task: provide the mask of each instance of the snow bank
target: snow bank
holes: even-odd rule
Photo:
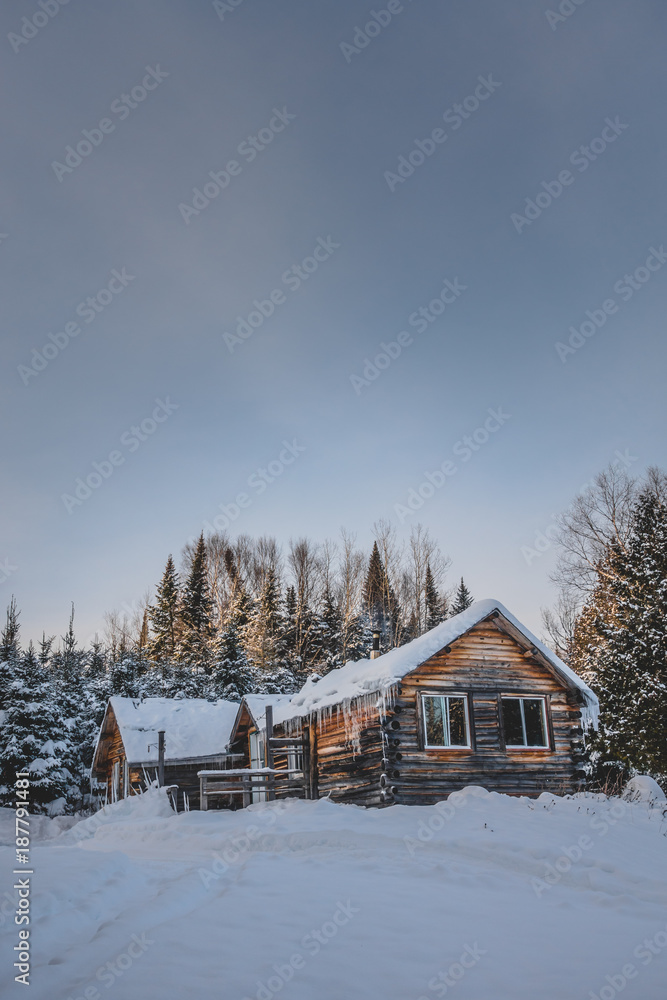
[[[667,953],[667,826],[660,811],[646,804],[595,796],[513,798],[470,786],[436,806],[367,810],[324,800],[263,802],[237,812],[171,813],[160,795],[149,794],[108,807],[95,831],[86,819],[66,835],[33,848],[31,1000],[113,995],[126,1000],[208,1000],[220,996],[228,1000],[339,1000],[432,1000],[450,994],[460,1000],[532,1000],[606,996],[629,962],[636,970],[627,996],[664,1000]],[[11,948],[15,933],[12,899],[0,913],[0,935]],[[0,963],[0,993],[11,993],[13,971],[10,962]],[[9,871],[13,852],[6,848],[0,861]]]
[[[59,816],[51,817],[47,815],[40,814],[30,816],[30,836],[32,842],[47,840],[55,838],[78,822],[77,818],[73,816]],[[14,845],[16,814],[14,809],[0,807],[0,846],[7,846]]]
[[[168,798],[165,788],[152,787],[142,794],[129,796],[105,807],[86,819],[80,820],[63,835],[62,842],[71,843],[79,843],[96,836],[104,828],[118,824],[136,824],[158,818],[173,818],[175,814]]]
[[[627,784],[623,792],[623,798],[629,801],[646,803],[658,806],[664,805],[667,801],[665,794],[658,783],[651,777],[647,775],[635,775]]]
[[[275,722],[283,722],[315,713],[322,714],[340,704],[345,713],[352,699],[365,699],[368,709],[377,706],[379,694],[381,707],[392,699],[392,692],[400,680],[446,646],[452,643],[496,610],[521,632],[530,644],[540,651],[559,675],[579,691],[583,699],[582,714],[585,724],[597,725],[598,705],[597,697],[575,672],[519,622],[499,601],[485,600],[475,603],[465,611],[449,619],[405,645],[391,650],[374,660],[365,659],[348,663],[319,679],[309,679],[288,704],[281,705],[274,714]]]

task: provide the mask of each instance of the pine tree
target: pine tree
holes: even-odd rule
[[[368,618],[368,628],[371,633],[376,629],[381,632],[380,648],[385,651],[400,643],[400,608],[381,556],[377,542],[375,540],[370,558],[363,591],[363,599],[364,611]]]
[[[253,689],[254,676],[245,652],[237,624],[232,618],[225,626],[219,635],[215,645],[213,672],[211,678],[211,697],[234,701],[238,701]]]
[[[13,595],[6,612],[6,623],[0,635],[0,706],[6,703],[10,689],[16,675],[20,656],[20,647],[19,643],[20,627],[19,621],[20,613],[17,609],[16,600]]]
[[[143,612],[142,623],[138,643],[138,653],[143,657],[147,651],[148,643],[148,611],[146,607]]]
[[[55,637],[53,636],[47,638],[45,632],[43,632],[41,640],[39,644],[39,660],[43,669],[46,670],[50,661],[52,647]]]
[[[297,660],[298,635],[297,610],[297,600],[296,589],[292,584],[286,588],[284,604],[284,614],[282,626],[282,634],[281,638],[287,662],[293,667]]]
[[[79,648],[74,630],[75,609],[72,603],[67,632],[61,638],[60,649],[50,657],[50,670],[53,681],[58,719],[58,744],[60,748],[60,756],[71,778],[67,796],[68,810],[72,811],[81,807],[89,786],[88,770],[90,762],[88,758],[90,747],[90,724],[91,708],[88,694],[83,685],[87,653]]]
[[[424,599],[426,614],[426,631],[434,628],[444,620],[442,602],[438,593],[431,570],[430,563],[427,563],[425,578],[424,593]]]
[[[460,583],[457,589],[454,601],[451,610],[452,617],[466,610],[475,602],[464,581],[463,577],[461,577]]]
[[[385,571],[377,542],[375,540],[369,561],[364,587],[363,596],[364,608],[368,614],[372,627],[381,628],[384,622],[385,604]]]
[[[202,531],[195,551],[190,572],[182,594],[181,613],[183,630],[182,643],[182,659],[194,669],[210,673],[213,655],[213,644],[215,637],[213,602],[210,593],[208,578],[206,545]]]
[[[600,726],[598,732],[591,735],[590,745],[596,759],[603,764],[610,759],[663,778],[667,777],[667,505],[650,489],[639,495],[635,506],[630,536],[623,550],[617,545],[610,554],[609,564],[600,575],[600,583],[575,632],[575,660],[586,669],[590,681],[600,700]]]
[[[107,656],[102,643],[96,638],[91,644],[90,652],[88,656],[84,674],[85,686],[89,701],[88,710],[89,708],[90,725],[95,728],[95,739],[99,730],[109,698],[111,694],[110,680],[107,668]]]
[[[246,631],[247,650],[254,666],[260,675],[284,665],[285,659],[281,639],[284,634],[283,619],[280,609],[280,586],[274,569],[270,566],[266,573],[259,598],[250,616]]]
[[[16,600],[13,594],[6,612],[6,623],[0,635],[0,660],[7,662],[16,661],[20,653],[19,637],[20,633],[20,626],[19,621],[20,613],[17,609]]]
[[[61,645],[59,650],[51,656],[50,667],[54,678],[60,711],[65,719],[75,719],[77,711],[86,658],[85,652],[78,648],[77,641],[74,630],[74,607],[72,603],[67,632],[61,638]]]
[[[318,630],[317,672],[323,675],[331,670],[343,665],[343,656],[342,615],[329,587],[327,585],[322,598],[322,603],[317,632]]]
[[[178,648],[181,629],[179,583],[172,556],[169,555],[161,581],[157,588],[155,603],[147,609],[153,638],[149,642],[150,656],[159,661],[172,660],[175,656]]]
[[[33,812],[48,811],[53,814],[66,811],[68,800],[77,799],[74,779],[67,766],[66,760],[71,754],[71,747],[67,739],[61,739],[62,725],[53,687],[47,674],[31,643],[23,658],[20,654],[18,618],[15,601],[12,599],[0,643],[4,660],[11,670],[11,680],[3,695],[3,720],[0,729],[0,805],[14,806],[16,800],[15,787],[16,773],[26,771],[30,776],[30,807]]]
[[[236,577],[225,624],[218,637],[215,644],[211,692],[213,697],[236,701],[253,689],[254,675],[246,654],[243,641],[248,624],[250,607],[248,595],[241,581]]]
[[[349,616],[341,624],[341,660],[343,664],[349,661],[355,661],[368,657],[372,648],[373,636],[369,616],[363,612]]]
[[[112,661],[109,668],[109,688],[110,696],[114,696],[135,698],[139,696],[139,682],[140,668],[135,654],[130,649],[119,652]]]

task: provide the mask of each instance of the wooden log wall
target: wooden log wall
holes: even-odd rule
[[[381,725],[377,714],[366,721],[356,741],[347,738],[343,713],[335,713],[329,718],[323,718],[317,726],[316,739],[318,796],[323,797],[328,795],[335,801],[345,801],[367,806],[382,804],[381,785],[383,750]]]
[[[537,795],[544,791],[567,793],[579,789],[581,780],[580,762],[581,712],[575,696],[540,660],[493,621],[484,621],[451,645],[449,652],[441,651],[402,680],[400,697],[396,701],[401,759],[393,781],[395,802],[425,804],[435,802],[467,784],[478,784],[488,789],[511,794]],[[441,694],[458,693],[467,694],[471,728],[472,749],[424,749],[421,693]],[[505,749],[498,698],[501,694],[545,696],[548,717],[549,749]]]
[[[100,752],[98,756],[96,776],[98,780],[106,784],[108,802],[112,801],[113,767],[117,761],[120,768],[120,787],[119,796],[123,796],[124,769],[125,751],[120,732],[113,710],[109,707],[105,720],[105,729],[101,738]],[[130,783],[132,783],[132,778],[130,774]]]
[[[477,784],[498,792],[535,796],[546,790],[565,795],[582,787],[581,712],[576,693],[565,686],[539,654],[493,619],[485,621],[402,679],[395,705],[385,716],[375,714],[363,722],[358,744],[347,738],[342,711],[320,721],[310,720],[316,733],[317,774],[320,797],[330,795],[332,799],[369,806],[436,803],[466,785]],[[471,749],[424,749],[421,694],[467,694],[471,742]],[[550,748],[505,749],[499,699],[501,694],[545,697]]]

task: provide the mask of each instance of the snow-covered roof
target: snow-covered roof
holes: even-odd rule
[[[265,718],[267,705],[272,705],[274,709],[274,718],[277,709],[283,708],[289,704],[293,696],[289,694],[272,695],[270,694],[249,694],[244,696],[243,700],[247,707],[254,723],[259,730],[265,728]]]
[[[214,756],[225,752],[239,707],[237,703],[222,700],[211,702],[201,699],[180,699],[150,698],[142,700],[124,697],[111,697],[110,704],[117,721],[128,761],[132,763],[157,763],[158,757],[157,745],[159,729],[165,731],[165,761]]]
[[[518,630],[527,641],[538,650],[567,685],[578,690],[583,698],[582,715],[586,723],[597,724],[598,698],[578,675],[524,626],[498,601],[491,599],[476,602],[463,612],[449,619],[403,646],[395,648],[373,660],[366,659],[351,661],[314,682],[310,678],[288,703],[280,706],[274,714],[274,721],[281,722],[308,715],[376,693],[385,694],[409,673],[445,647],[455,641],[484,619],[496,611]]]

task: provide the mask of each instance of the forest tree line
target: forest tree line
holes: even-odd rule
[[[444,586],[449,562],[424,528],[416,525],[406,546],[399,546],[393,527],[383,521],[375,525],[375,540],[369,554],[357,546],[354,537],[343,531],[340,542],[318,545],[305,538],[291,541],[285,554],[273,537],[210,535],[184,547],[179,571],[170,554],[155,591],[134,614],[107,613],[105,632],[84,649],[76,640],[73,608],[68,627],[58,644],[52,636],[23,648],[20,639],[20,612],[12,598],[0,640],[0,705],[4,713],[0,733],[0,805],[11,800],[14,771],[30,768],[36,805],[56,811],[79,809],[89,801],[89,767],[109,696],[225,699],[237,701],[247,692],[294,693],[313,672],[322,675],[346,662],[370,655],[374,632],[378,632],[382,651],[409,641],[472,604],[472,597],[463,580],[451,591]]]
[[[71,812],[88,804],[89,766],[108,696],[218,698],[237,700],[248,691],[279,693],[296,691],[313,671],[321,675],[349,661],[368,656],[376,630],[383,651],[411,640],[473,603],[463,579],[455,589],[445,586],[449,561],[423,527],[416,526],[407,545],[400,546],[389,523],[376,524],[373,550],[364,552],[346,532],[337,544],[295,539],[284,553],[273,537],[210,535],[184,547],[179,571],[170,555],[154,593],[134,615],[109,612],[104,636],[81,649],[74,632],[74,613],[59,643],[52,637],[21,647],[20,614],[12,599],[0,640],[0,805],[10,801],[14,771],[30,769],[36,808]],[[611,787],[634,771],[652,774],[667,789],[667,474],[654,468],[638,479],[612,465],[575,499],[559,520],[556,606],[542,612],[547,641],[597,693],[601,707],[599,730],[587,732],[591,787]]]

